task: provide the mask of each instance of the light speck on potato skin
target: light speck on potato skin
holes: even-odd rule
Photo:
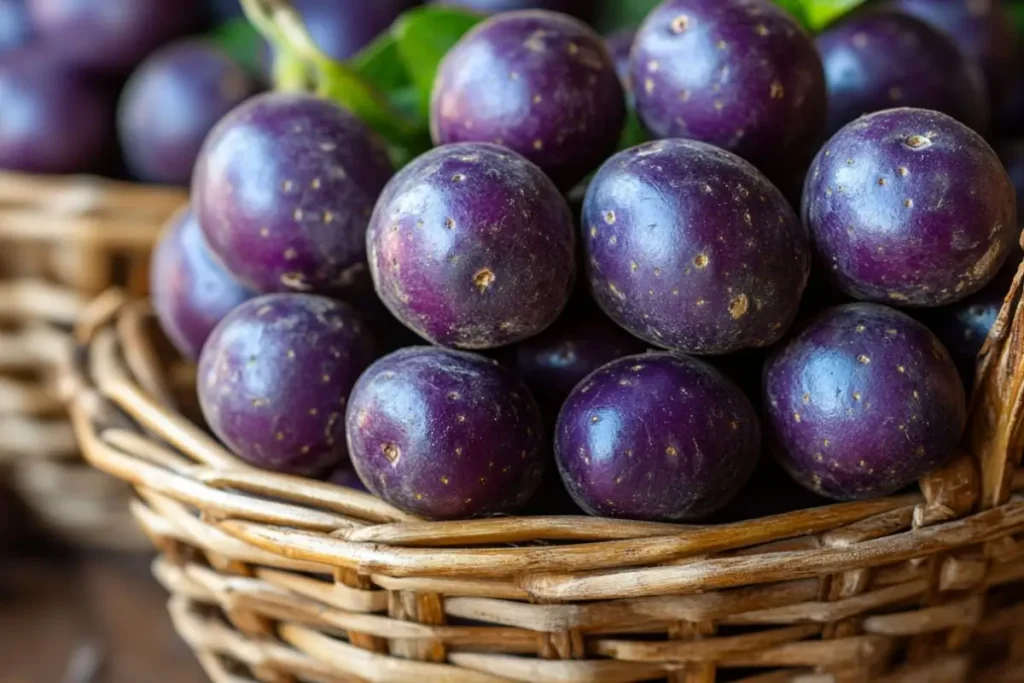
[[[431,132],[434,143],[498,141],[535,162],[564,190],[570,189],[614,151],[625,119],[625,96],[614,62],[601,37],[583,23],[569,16],[543,11],[522,11],[501,14],[479,24],[448,52],[440,66],[431,101]],[[512,74],[502,79],[498,74]]]
[[[819,494],[838,500],[864,499],[887,495],[905,487],[947,460],[958,442],[966,420],[964,389],[951,359],[933,334],[921,324],[895,309],[872,303],[852,303],[828,309],[813,320],[796,336],[774,351],[762,371],[766,426],[777,459],[799,483]],[[792,419],[797,410],[801,419]]]
[[[780,338],[795,317],[810,270],[810,248],[805,230],[787,200],[756,168],[732,153],[692,140],[675,139],[646,143],[619,153],[605,163],[591,181],[584,200],[582,225],[600,225],[600,239],[583,237],[588,279],[594,298],[609,317],[635,335],[657,346],[690,353],[721,354],[772,344]]]
[[[660,138],[685,137],[705,141],[736,153],[752,162],[778,184],[788,184],[791,176],[804,170],[824,134],[826,115],[825,76],[812,40],[788,13],[769,2],[738,0],[668,0],[652,11],[637,33],[632,54],[630,76],[634,83],[648,83],[648,87],[635,89],[637,112],[653,135]],[[655,73],[646,68],[652,60],[661,66]]]
[[[542,481],[545,465],[544,424],[534,398],[514,373],[492,360],[472,354],[429,347],[411,347],[387,355],[369,367],[354,387],[347,411],[349,449],[355,469],[370,491],[404,511],[434,519],[462,519],[512,511],[524,505]]]
[[[703,518],[725,505],[746,482],[756,465],[760,447],[760,427],[755,411],[741,389],[702,360],[660,352],[621,358],[598,369],[570,394],[563,407],[556,426],[555,451],[560,474],[572,498],[589,514],[647,520],[678,521]]]
[[[407,165],[387,185],[377,203],[366,236],[371,274],[378,296],[401,322],[424,338],[444,346],[482,350],[509,344],[536,334],[552,324],[564,307],[575,281],[575,224],[565,199],[538,167],[514,152],[489,143],[460,143],[435,148]]]
[[[979,135],[946,114],[903,107],[870,114],[843,128],[828,144],[831,155],[819,154],[813,163],[803,196],[803,215],[821,261],[831,264],[831,278],[840,289],[858,299],[912,306],[936,306],[951,303],[979,290],[996,275],[1019,234],[1013,186],[997,155]],[[877,185],[877,177],[895,172],[888,184]],[[847,189],[843,193],[826,192],[833,185]],[[839,160],[848,158],[857,161],[853,166]]]
[[[247,301],[229,313],[213,331],[200,356],[198,370],[199,398],[204,417],[212,430],[228,448],[253,466],[305,476],[318,474],[346,460],[343,416],[346,398],[359,375],[375,356],[375,345],[367,328],[351,306],[322,296],[290,293],[266,295]]]

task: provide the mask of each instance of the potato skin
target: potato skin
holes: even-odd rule
[[[912,306],[936,306],[959,300],[982,288],[1001,268],[1018,232],[1013,185],[995,153],[979,135],[946,114],[903,107],[870,114],[844,127],[822,148],[811,167],[803,193],[803,214],[822,264],[829,269],[838,287],[855,298]]]
[[[516,364],[519,374],[536,398],[549,425],[553,427],[554,421],[566,397],[585,377],[605,364],[623,356],[639,354],[645,351],[647,345],[611,322],[593,303],[588,302],[577,309],[568,309],[556,323],[542,333],[518,344],[516,348]]]
[[[653,353],[617,359],[588,376],[568,397],[558,418],[555,443],[556,460],[565,486],[576,502],[590,514],[644,520],[679,521],[703,518],[724,506],[746,482],[756,466],[760,445],[760,425],[752,405],[739,388],[709,364],[693,358],[665,353]]]
[[[182,209],[165,227],[151,255],[150,268],[150,298],[162,329],[175,347],[185,357],[196,361],[204,343],[214,328],[231,310],[258,294],[234,279],[210,254],[198,224],[191,209]]]
[[[650,13],[637,34],[632,53],[631,76],[639,116],[654,136],[661,138],[681,137],[700,140],[733,151],[754,164],[786,192],[793,176],[803,171],[823,138],[826,119],[826,91],[822,65],[812,40],[789,14],[767,0],[667,0]]]
[[[318,295],[289,293],[265,295],[243,303],[221,321],[207,340],[200,356],[197,379],[200,404],[207,423],[222,442],[242,459],[257,467],[306,476],[317,475],[344,462],[346,456],[344,410],[353,384],[374,357],[375,348],[368,331],[356,312],[347,304]]]
[[[590,286],[596,302],[617,323],[635,335],[655,345],[687,353],[720,354],[771,344],[781,338],[795,316],[810,270],[810,249],[806,234],[790,204],[757,169],[734,154],[694,140],[672,139],[646,143],[618,153],[604,164],[589,185],[584,204],[582,227]]]
[[[980,65],[962,52],[948,36],[922,20],[900,11],[882,8],[854,14],[817,36],[816,43],[824,66],[829,97],[829,117],[828,130],[830,135],[861,115],[900,106],[906,106],[940,111],[954,117],[972,129],[985,133],[989,126],[988,95]]]
[[[190,39],[166,46],[149,57],[135,72],[127,83],[119,101],[117,121],[119,137],[128,166],[134,175],[146,182],[188,185],[197,156],[208,133],[223,116],[255,92],[256,87],[242,66],[233,61],[229,55],[214,44],[202,40]]]
[[[925,326],[893,308],[871,303],[853,303],[829,309],[810,322],[801,333],[777,349],[764,368],[763,383],[768,427],[779,461],[799,483],[817,493],[838,500],[864,499],[890,494],[910,484],[942,463],[952,454],[967,420],[962,383],[946,349]]]
[[[439,345],[469,349],[484,349],[510,344],[542,331],[557,319],[571,293],[575,277],[574,245],[575,230],[567,202],[539,168],[511,150],[487,143],[466,143],[441,146],[425,153],[403,168],[385,188],[377,203],[366,236],[372,278],[379,297],[400,321],[423,337]]]
[[[434,519],[461,519],[514,511],[529,499],[543,479],[545,446],[542,420],[534,398],[514,373],[492,360],[472,354],[429,347],[411,347],[385,356],[368,368],[354,387],[346,415],[349,450],[358,475],[370,491],[404,511]]]
[[[625,119],[625,97],[613,61],[601,37],[583,23],[567,15],[537,10],[498,14],[478,25],[447,53],[439,69],[432,93],[430,123],[433,143],[488,142],[502,144],[535,162],[562,190],[569,190],[615,150]]]
[[[375,200],[393,172],[383,145],[359,119],[336,103],[312,95],[292,93],[266,93],[247,100],[221,120],[206,139],[196,165],[192,185],[193,206],[210,248],[233,274],[248,285],[265,292],[290,291],[343,294],[366,285],[365,230]]]

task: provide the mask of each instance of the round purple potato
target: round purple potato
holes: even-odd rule
[[[308,94],[270,93],[251,98],[223,118],[208,136],[198,158],[192,181],[193,207],[212,251],[238,279],[261,291],[307,291],[336,294],[356,290],[367,284],[365,241],[366,226],[376,198],[393,172],[384,146],[358,118],[334,102]]]
[[[751,404],[739,388],[707,363],[689,357],[658,353],[617,359],[591,374],[571,393],[561,411],[556,428],[555,451],[558,468],[570,494],[582,508],[592,515],[675,522],[702,518],[723,507],[747,481],[756,466],[760,445],[760,424]]]
[[[783,187],[807,166],[824,134],[827,107],[824,73],[814,43],[790,15],[767,0],[666,0],[649,15],[635,38],[631,67],[632,81],[639,117],[657,138],[693,138],[733,151],[751,162]]]
[[[591,305],[579,310],[569,310],[548,330],[519,344],[516,350],[516,364],[519,374],[540,404],[544,417],[552,423],[565,399],[574,387],[592,372],[611,361],[624,356],[642,353],[647,345],[610,322],[595,306]]]
[[[87,77],[69,70],[35,48],[22,48],[4,53],[0,58],[0,168],[37,173],[67,173],[93,171],[104,161],[112,140],[113,101],[106,91]]]
[[[31,30],[25,0],[0,0],[0,52],[25,45],[31,37]]]
[[[477,141],[498,143],[520,153],[541,167],[562,190],[571,188],[615,150],[625,119],[625,97],[616,70],[602,38],[586,25],[566,15],[538,10],[500,14],[478,25],[447,53],[439,69],[432,93],[430,123],[434,144]]]
[[[591,181],[585,198],[582,224],[591,290],[600,307],[620,326],[650,343],[673,350],[704,354],[724,354],[744,348],[770,345],[781,337],[795,317],[810,270],[810,249],[805,231],[787,200],[757,169],[736,155],[696,140],[672,139],[651,142],[620,152],[605,163]]]
[[[575,277],[573,220],[566,201],[540,169],[515,152],[487,143],[464,143],[438,147],[412,161],[393,178],[379,198],[366,235],[371,272],[378,296],[399,320],[422,337],[440,345],[483,350],[512,343],[539,333],[557,319],[572,291]]]
[[[193,360],[198,358],[203,345],[215,326],[232,310],[257,294],[236,281],[210,254],[191,210],[186,209],[179,212],[165,228],[151,256],[150,277],[151,300],[162,329],[175,347],[182,355]]]
[[[119,137],[129,167],[135,176],[145,181],[187,185],[204,139],[218,121],[256,90],[245,70],[215,45],[201,40],[188,40],[162,48],[147,59],[131,77],[121,95],[118,114]]]
[[[374,358],[374,346],[359,316],[347,304],[318,295],[289,293],[266,295],[251,299],[234,309],[217,325],[205,344],[200,356],[197,379],[200,405],[208,425],[230,450],[254,466],[299,475],[317,475],[344,462],[346,456],[344,412],[349,394],[358,377]]]
[[[804,188],[803,213],[822,263],[828,266],[838,287],[856,298],[913,306],[936,306],[959,300],[983,287],[999,271],[1018,233],[1013,186],[996,154],[979,135],[946,114],[903,107],[870,114],[844,127],[824,146],[813,163]]]
[[[544,10],[563,13],[583,18],[587,16],[592,8],[588,7],[590,3],[585,0],[446,0],[429,0],[427,4],[432,4],[458,6],[484,14],[493,14],[523,10]]]
[[[114,73],[126,73],[157,47],[198,27],[202,18],[202,7],[199,0],[26,0],[33,26],[41,41],[70,64],[78,68]]]
[[[944,346],[926,327],[901,312],[878,304],[858,303],[835,307],[819,315],[797,336],[778,349],[765,366],[763,378],[767,418],[780,462],[800,484],[821,495],[838,500],[854,500],[886,495],[898,491],[943,463],[952,453],[964,428],[966,415],[964,391],[958,373]]]
[[[987,130],[989,113],[984,78],[977,63],[963,53],[944,33],[916,17],[892,9],[879,9],[853,15],[818,36],[816,42],[823,61],[829,98],[829,132],[833,133],[861,115],[898,106],[905,106],[936,110],[947,114],[978,131]]]
[[[1003,0],[889,0],[887,5],[921,18],[947,34],[965,54],[977,60],[983,69],[994,110],[998,110],[1010,87],[1018,75],[1015,54],[1017,43],[1013,20]]]
[[[397,351],[377,361],[363,374],[353,390],[346,416],[349,449],[357,474],[371,492],[404,511],[433,519],[461,519],[515,511],[531,497],[543,478],[545,445],[542,420],[536,402],[515,374],[494,361],[473,354],[426,347],[414,347]]]

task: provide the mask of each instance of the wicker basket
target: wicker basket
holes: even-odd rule
[[[781,683],[955,683],[1024,681],[1024,536],[1024,476],[1014,476],[1021,449],[1024,316],[1017,314],[1021,275],[985,350],[964,450],[942,470],[921,481],[920,493],[824,507],[744,522],[700,527],[575,517],[497,518],[467,522],[423,523],[368,495],[323,483],[259,471],[246,466],[174,408],[145,305],[115,291],[100,298],[81,321],[73,376],[73,426],[90,463],[134,485],[133,515],[161,552],[154,573],[172,595],[169,613],[215,683],[316,681],[602,683],[635,681]]]
[[[123,483],[95,471],[82,462],[57,389],[58,369],[70,359],[72,323],[93,296],[114,284],[139,293],[146,292],[148,255],[163,222],[187,199],[182,191],[107,181],[89,177],[42,177],[0,172],[0,435],[0,460],[11,472],[13,486],[46,527],[72,543],[109,548],[142,548],[146,542],[124,510],[129,491]]]

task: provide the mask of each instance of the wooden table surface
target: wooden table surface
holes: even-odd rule
[[[23,554],[4,553],[0,563],[0,661],[4,664],[0,679],[7,683],[208,683],[188,647],[175,635],[166,612],[166,593],[149,574],[149,558],[102,555],[81,555],[50,550]]]

